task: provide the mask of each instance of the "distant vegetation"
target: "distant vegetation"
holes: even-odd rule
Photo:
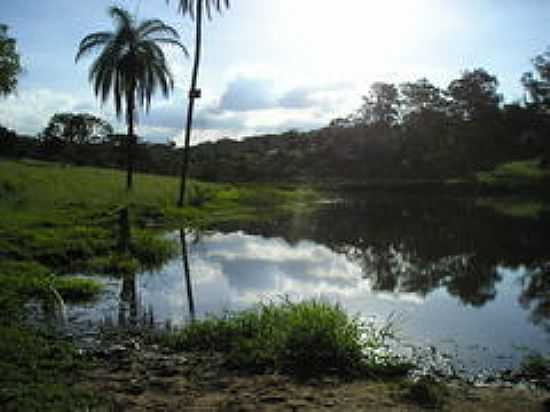
[[[375,83],[356,112],[344,118],[335,119],[326,127],[309,132],[288,131],[279,135],[256,136],[239,141],[228,139],[201,144],[191,148],[191,173],[194,177],[211,181],[270,181],[330,183],[371,181],[376,179],[437,180],[480,176],[504,163],[530,160],[531,170],[548,168],[550,152],[550,97],[546,95],[550,89],[550,69],[550,57],[546,53],[536,59],[536,72],[524,75],[523,82],[530,96],[529,101],[503,104],[496,77],[481,69],[466,71],[443,91],[424,79],[399,85]],[[73,164],[123,168],[125,163],[124,137],[110,134],[87,140],[67,138],[52,140],[52,125],[64,121],[64,131],[68,126],[69,114],[57,114],[38,138],[18,136],[14,131],[0,129],[0,155],[64,161]],[[143,172],[177,176],[181,167],[181,150],[172,144],[156,144],[141,142],[135,149],[135,168]]]

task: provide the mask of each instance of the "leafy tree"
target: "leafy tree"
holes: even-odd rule
[[[416,157],[419,158],[428,150],[441,150],[444,146],[446,134],[447,120],[447,113],[448,103],[444,95],[442,90],[431,84],[425,77],[414,82],[408,82],[400,85],[400,89],[402,97],[402,102],[403,122],[407,136],[407,142],[405,142],[405,149],[409,152],[416,152]]]
[[[202,41],[202,24],[204,7],[206,7],[207,16],[211,18],[213,8],[220,12],[223,7],[229,8],[230,4],[229,0],[178,0],[178,11],[183,15],[189,14],[194,20],[196,15],[196,30],[194,60],[189,96],[189,100],[185,136],[185,143],[181,173],[181,180],[178,206],[183,206],[186,189],[186,185],[189,163],[189,156],[190,138],[192,127],[195,99],[200,98],[201,92],[197,87]]]
[[[545,111],[550,111],[550,48],[546,52],[535,57],[532,61],[535,69],[535,73],[531,72],[526,72],[522,77],[522,84],[526,89],[532,102],[536,107]]]
[[[50,120],[42,135],[43,139],[56,139],[65,143],[88,144],[101,143],[106,142],[109,135],[113,134],[113,128],[109,123],[101,119],[90,114],[70,113],[56,113]]]
[[[179,35],[175,29],[157,19],[146,20],[139,23],[124,9],[117,7],[110,7],[109,13],[115,24],[115,32],[98,32],[88,35],[81,41],[76,58],[77,62],[84,56],[100,48],[101,52],[90,68],[89,79],[93,85],[96,96],[100,98],[102,103],[106,102],[112,93],[117,117],[121,116],[124,108],[127,127],[127,189],[131,190],[133,185],[134,149],[136,138],[134,131],[134,124],[136,117],[136,104],[148,111],[152,96],[159,88],[166,98],[174,86],[173,77],[170,71],[161,45],[177,46],[187,53],[185,48],[179,40]]]
[[[425,111],[431,111],[442,112],[446,110],[447,102],[443,94],[442,90],[430,83],[428,79],[422,78],[414,82],[407,82],[400,85],[400,90],[402,97],[402,109],[405,114],[418,113]]]
[[[371,90],[367,96],[363,96],[363,103],[356,116],[356,122],[358,125],[379,124],[390,126],[396,124],[399,118],[399,110],[400,104],[398,88],[393,84],[381,82],[376,82],[371,86]]]
[[[18,78],[19,75],[22,71],[19,55],[16,48],[16,43],[15,39],[8,37],[8,26],[0,23],[0,96],[6,96],[12,93],[16,90]]]
[[[346,117],[339,117],[331,120],[328,127],[331,128],[337,128],[337,129],[353,127],[354,125],[354,121],[353,116],[348,116]]]
[[[465,71],[460,78],[452,81],[448,87],[448,94],[452,98],[451,107],[451,112],[457,117],[463,120],[478,120],[490,114],[498,111],[502,96],[497,93],[499,83],[497,78],[481,68],[470,71]]]

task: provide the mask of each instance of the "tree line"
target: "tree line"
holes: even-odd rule
[[[520,78],[526,94],[525,100],[505,104],[499,89],[498,77],[482,68],[466,70],[444,88],[437,87],[425,78],[399,84],[375,82],[363,97],[361,106],[347,116],[332,120],[327,127],[304,133],[293,130],[277,135],[256,136],[239,141],[226,139],[189,148],[189,135],[192,124],[192,102],[201,95],[196,83],[191,85],[185,149],[181,150],[170,144],[159,145],[140,142],[133,129],[138,106],[147,109],[156,88],[167,96],[174,84],[159,44],[172,44],[184,49],[175,30],[155,19],[137,23],[129,13],[116,7],[109,10],[115,24],[115,31],[90,34],[81,42],[76,60],[99,47],[101,52],[90,68],[90,80],[100,101],[112,98],[118,116],[124,115],[128,128],[126,136],[113,134],[112,125],[90,114],[57,113],[34,141],[28,141],[5,129],[0,129],[0,153],[9,156],[25,156],[64,161],[73,163],[126,168],[128,172],[127,186],[131,187],[133,170],[164,174],[181,174],[183,189],[189,163],[193,176],[209,180],[254,180],[287,181],[389,178],[447,178],[464,176],[478,171],[491,169],[501,162],[538,157],[545,168],[550,162],[550,50],[533,58],[533,68]],[[202,0],[190,1],[179,0],[180,12],[194,17],[230,5],[223,1],[206,1],[204,12]],[[197,72],[199,55],[192,71]]]

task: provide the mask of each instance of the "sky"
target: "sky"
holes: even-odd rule
[[[521,75],[532,68],[530,60],[550,46],[550,1],[535,0],[233,0],[229,9],[205,23],[203,56],[199,81],[203,96],[197,103],[193,143],[227,137],[234,138],[296,129],[305,131],[325,126],[334,118],[344,116],[356,110],[373,81],[400,83],[426,77],[437,86],[444,88],[465,70],[481,67],[498,76],[501,92],[508,102],[522,99]],[[114,28],[106,10],[112,5],[124,6],[140,19],[160,18],[178,29],[184,43],[192,54],[194,38],[193,21],[176,14],[176,0],[167,5],[165,0],[0,0],[0,22],[10,26],[10,35],[16,38],[25,71],[20,79],[17,94],[0,100],[0,124],[24,134],[35,135],[44,129],[52,115],[59,112],[85,112],[97,115],[109,121],[120,131],[126,130],[123,120],[116,120],[111,102],[102,106],[95,97],[88,81],[88,69],[94,57],[86,58],[75,65],[74,58],[80,40],[90,33]],[[173,140],[181,144],[192,62],[176,49],[166,49],[170,65],[177,81],[171,99],[155,98],[149,113],[140,113],[137,133],[148,141],[162,143]]]

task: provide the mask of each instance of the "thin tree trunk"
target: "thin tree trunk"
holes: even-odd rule
[[[189,163],[189,154],[190,138],[192,127],[193,115],[195,100],[197,97],[196,90],[200,62],[202,35],[203,0],[196,0],[197,4],[196,11],[197,11],[196,30],[196,39],[194,61],[191,84],[189,95],[189,101],[185,134],[185,142],[181,172],[180,192],[177,207],[183,207],[185,199],[186,186]]]
[[[190,269],[188,257],[188,252],[187,247],[185,230],[182,227],[180,230],[180,238],[182,249],[182,254],[183,264],[187,294],[188,299],[189,311],[191,321],[195,321],[195,308],[193,294],[191,279]]]
[[[128,129],[127,144],[127,191],[131,191],[133,187],[133,180],[134,158],[135,143],[134,128],[134,92],[132,91],[128,98],[127,105],[127,125]]]

